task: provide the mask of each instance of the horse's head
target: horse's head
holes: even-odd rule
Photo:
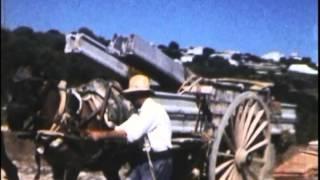
[[[57,85],[57,82],[49,81],[44,80],[43,78],[29,77],[29,78],[12,81],[11,85],[10,96],[7,108],[7,121],[10,129],[15,130],[34,130],[38,128],[42,128],[45,124],[45,122],[40,122],[38,117],[44,114],[44,110],[49,111],[50,107],[46,108],[46,106],[51,106],[51,109],[57,108],[59,97]]]
[[[74,121],[76,121],[79,129],[92,129],[90,128],[107,129],[111,128],[115,125],[118,125],[123,122],[128,118],[130,114],[132,109],[129,102],[122,97],[121,93],[122,89],[119,83],[115,81],[105,81],[100,79],[96,79],[87,83],[76,88],[71,89],[69,97],[68,105],[71,117],[75,117]]]

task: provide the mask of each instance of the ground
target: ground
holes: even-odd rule
[[[4,137],[5,144],[7,152],[9,156],[13,161],[13,163],[17,166],[19,174],[19,178],[22,180],[33,180],[36,172],[36,165],[33,156],[34,149],[34,145],[32,141],[28,140],[23,140],[19,139],[9,132],[1,132]],[[79,176],[78,180],[106,180],[106,179],[101,172],[81,172]],[[41,175],[40,180],[48,180],[52,179],[51,169],[44,161],[40,161],[44,164],[41,167]],[[1,180],[5,180],[5,173],[1,168]]]
[[[6,150],[8,154],[10,159],[12,159],[14,164],[18,167],[19,177],[23,180],[33,180],[36,172],[36,165],[33,157],[35,148],[33,142],[30,140],[22,140],[18,138],[12,133],[6,131],[1,133],[3,134],[6,147]],[[106,179],[101,172],[84,172],[84,171],[80,173],[78,180],[106,180]],[[300,149],[305,147],[297,146],[291,146],[283,155],[277,156],[277,165],[278,165],[285,161],[294,155]],[[42,161],[41,171],[41,175],[40,180],[48,180],[52,179],[52,175],[51,168],[45,163],[47,162]],[[5,179],[5,173],[1,170],[1,180]]]

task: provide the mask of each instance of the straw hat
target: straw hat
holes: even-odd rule
[[[123,94],[127,94],[143,92],[148,92],[152,93],[153,92],[150,88],[150,80],[147,76],[139,74],[140,75],[134,75],[134,76],[130,78],[129,83],[129,88],[124,90],[123,93]]]

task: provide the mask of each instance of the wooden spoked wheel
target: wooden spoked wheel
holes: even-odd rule
[[[260,98],[254,92],[245,92],[236,97],[232,103],[228,107],[216,132],[214,141],[212,146],[209,163],[209,180],[249,180],[254,179],[261,180],[266,179],[268,169],[270,168],[268,162],[270,153],[268,152],[271,138],[270,127],[270,114],[268,108]]]

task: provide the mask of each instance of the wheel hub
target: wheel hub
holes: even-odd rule
[[[252,159],[252,158],[246,150],[241,148],[242,149],[238,149],[236,152],[235,157],[235,161],[238,167],[240,167],[245,164],[248,163],[249,163],[250,159]]]

